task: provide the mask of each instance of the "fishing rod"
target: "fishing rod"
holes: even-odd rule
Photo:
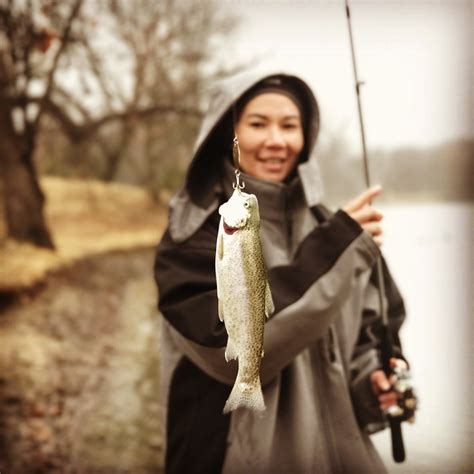
[[[390,359],[394,357],[393,342],[390,331],[387,310],[385,303],[385,284],[383,274],[382,259],[379,254],[376,261],[376,278],[378,293],[379,309],[382,321],[381,348],[382,367],[387,378],[395,372],[397,379],[394,388],[402,396],[397,405],[388,409],[385,414],[389,422],[391,433],[393,459],[397,462],[402,462],[406,459],[401,426],[402,421],[408,420],[412,421],[416,404],[416,399],[414,395],[409,374],[407,369],[399,368],[393,369],[390,364]],[[360,92],[364,81],[359,81],[352,30],[349,2],[345,0],[345,7],[350,41],[353,70],[361,136],[365,181],[367,189],[371,186],[368,158]]]

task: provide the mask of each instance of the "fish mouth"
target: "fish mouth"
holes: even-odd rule
[[[232,227],[226,224],[225,219],[223,222],[223,227],[226,234],[231,235],[237,231],[239,229],[236,227]]]

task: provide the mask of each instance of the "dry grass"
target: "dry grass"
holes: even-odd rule
[[[46,177],[41,180],[41,185],[47,197],[46,218],[56,246],[56,251],[43,250],[30,245],[6,239],[0,243],[0,291],[14,291],[35,285],[45,278],[48,272],[69,264],[88,255],[155,245],[158,241],[166,223],[165,206],[156,204],[145,190],[132,186],[114,183],[110,184],[94,181]]]

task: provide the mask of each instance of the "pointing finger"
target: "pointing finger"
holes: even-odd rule
[[[348,213],[354,212],[370,202],[378,195],[382,192],[382,186],[377,185],[368,189],[363,192],[358,196],[352,200],[344,207],[344,211]]]

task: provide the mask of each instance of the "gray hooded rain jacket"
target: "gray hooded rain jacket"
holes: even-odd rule
[[[321,186],[314,158],[310,158],[319,128],[319,114],[316,99],[306,83],[294,76],[277,72],[270,74],[242,74],[224,82],[216,89],[199,135],[184,187],[171,201],[168,228],[158,248],[155,267],[162,326],[161,393],[165,407],[166,472],[171,473],[360,473],[383,473],[385,469],[369,438],[369,433],[386,427],[369,382],[370,373],[381,366],[379,349],[380,321],[373,266],[379,251],[372,238],[342,210],[332,213],[320,203]],[[268,182],[243,174],[247,192],[256,194],[259,201],[262,243],[276,311],[266,323],[261,374],[266,411],[258,415],[243,408],[224,416],[222,411],[236,376],[237,362],[226,363],[224,356],[227,334],[218,317],[214,269],[215,247],[219,218],[216,208],[231,196],[234,169],[227,158],[232,138],[228,125],[232,104],[249,88],[265,77],[281,75],[296,87],[305,101],[305,148],[294,176],[285,183]],[[384,262],[386,294],[391,331],[400,356],[398,332],[405,315],[403,302]]]

